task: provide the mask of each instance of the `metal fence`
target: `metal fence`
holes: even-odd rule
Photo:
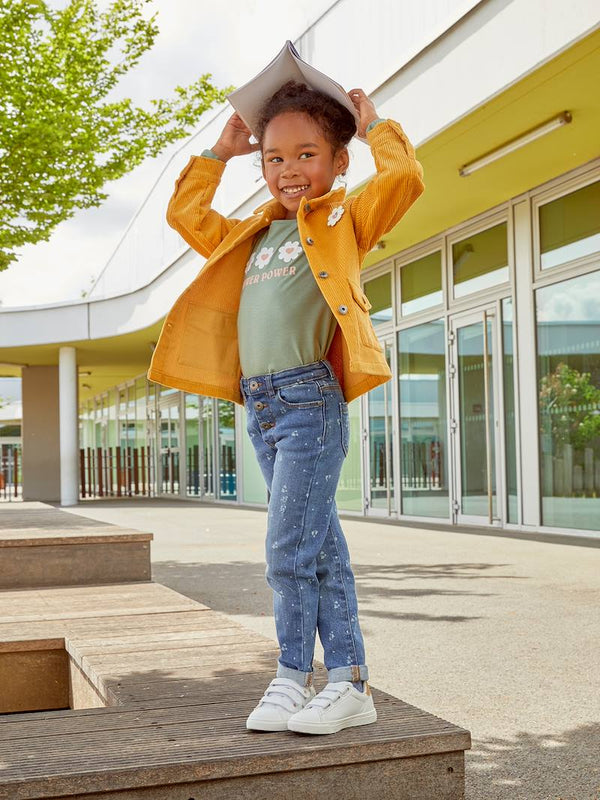
[[[22,490],[21,445],[12,443],[8,445],[4,443],[0,445],[0,501],[14,501],[22,499]]]
[[[152,483],[150,451],[150,447],[111,447],[80,448],[80,498],[150,496]]]

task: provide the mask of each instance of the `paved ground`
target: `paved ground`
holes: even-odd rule
[[[600,548],[577,546],[454,532],[432,531],[343,519],[357,580],[360,611],[372,684],[471,731],[474,749],[467,753],[467,800],[600,800]],[[264,541],[266,513],[258,510],[233,509],[180,502],[138,500],[87,502],[71,510],[92,518],[154,533],[153,579],[230,616],[250,628],[275,639],[270,590],[264,579]],[[315,656],[322,661],[320,644]]]

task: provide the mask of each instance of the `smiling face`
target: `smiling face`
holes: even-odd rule
[[[330,191],[336,176],[345,171],[349,161],[347,148],[343,147],[336,152],[329,141],[325,138],[319,126],[306,114],[299,112],[284,112],[273,118],[267,125],[262,143],[263,175],[273,196],[280,201],[287,211],[286,219],[295,219],[302,196],[311,199],[319,197]]]

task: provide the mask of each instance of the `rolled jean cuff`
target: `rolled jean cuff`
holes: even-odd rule
[[[276,676],[293,680],[303,687],[308,687],[313,685],[313,672],[303,672],[299,670],[287,667],[279,663],[278,663]]]
[[[364,681],[369,679],[368,669],[367,665],[352,665],[350,666],[337,667],[328,670],[328,682],[348,681],[353,682],[361,680]]]

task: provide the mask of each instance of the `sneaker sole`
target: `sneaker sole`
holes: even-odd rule
[[[290,720],[287,726],[288,730],[296,732],[312,734],[328,734],[335,733],[345,728],[369,724],[376,722],[377,718],[377,713],[376,709],[372,709],[367,712],[327,723],[315,723]]]
[[[260,721],[246,722],[246,728],[249,730],[266,731],[270,732],[283,731],[287,730],[287,721],[283,720],[278,722]]]

